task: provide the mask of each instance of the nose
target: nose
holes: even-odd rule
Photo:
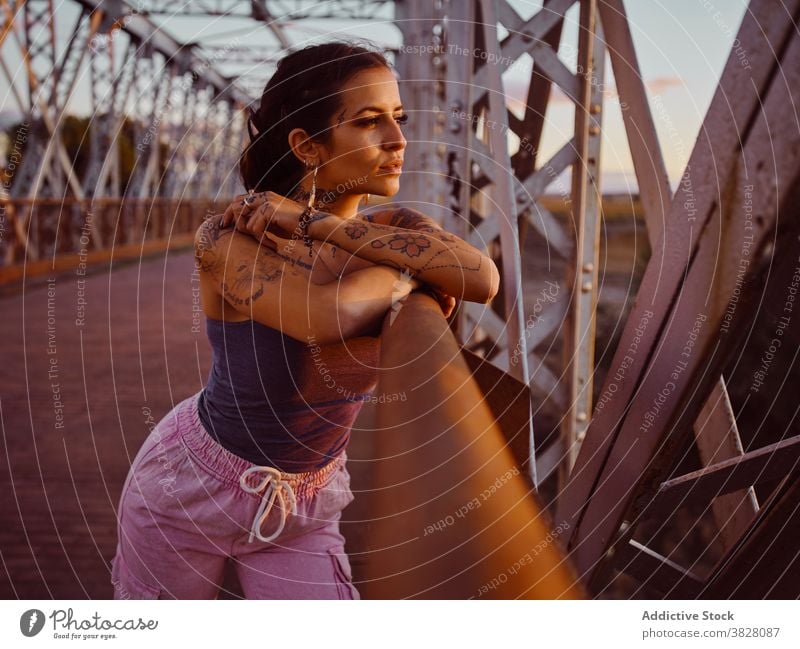
[[[386,140],[384,144],[387,149],[392,150],[402,150],[407,146],[407,141],[403,135],[400,125],[396,121],[392,120],[393,128],[388,131],[387,132]]]

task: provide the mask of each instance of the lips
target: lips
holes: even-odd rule
[[[390,172],[394,172],[398,173],[402,171],[402,165],[403,165],[402,161],[398,161],[379,167],[379,170]]]

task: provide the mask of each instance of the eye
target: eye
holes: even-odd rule
[[[359,122],[360,125],[367,126],[377,126],[382,118],[379,116],[374,117],[366,119]],[[396,117],[395,120],[397,123],[403,125],[407,123],[409,118],[408,114],[403,114],[403,115]]]
[[[360,123],[363,125],[371,126],[373,125],[377,125],[379,122],[381,118],[379,117],[373,117],[375,118],[370,118],[365,120]]]

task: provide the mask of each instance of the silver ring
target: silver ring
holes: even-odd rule
[[[254,192],[255,191],[251,189],[248,193],[248,194],[242,201],[242,205],[252,205],[255,200],[256,196]]]

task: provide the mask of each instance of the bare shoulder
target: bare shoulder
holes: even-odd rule
[[[194,243],[195,256],[202,270],[209,270],[218,257],[219,245],[220,240],[226,236],[231,236],[233,228],[223,229],[219,227],[222,219],[222,215],[214,215],[207,218],[203,221],[195,232]]]

